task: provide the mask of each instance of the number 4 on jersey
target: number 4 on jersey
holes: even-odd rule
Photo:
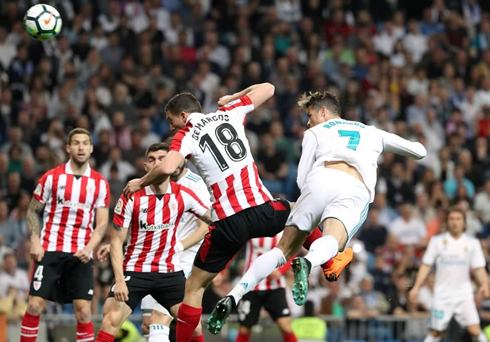
[[[338,132],[340,137],[348,137],[350,138],[347,145],[347,148],[356,151],[360,141],[360,135],[358,131],[343,130],[339,130]]]

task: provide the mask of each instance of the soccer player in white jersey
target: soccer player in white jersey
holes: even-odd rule
[[[210,223],[210,212],[193,191],[179,184],[172,182],[168,179],[158,184],[145,187],[128,198],[122,195],[114,210],[114,227],[111,238],[111,261],[115,276],[115,283],[111,290],[104,306],[104,319],[96,341],[105,342],[112,342],[121,325],[145,296],[150,294],[162,306],[168,308],[172,316],[176,317],[179,306],[183,299],[185,286],[185,277],[180,265],[178,250],[177,232],[181,226],[180,221],[186,211]],[[145,168],[150,168],[164,160],[168,152],[168,144],[156,143],[147,148]],[[168,340],[169,331],[162,326],[150,326],[150,340],[157,341]],[[122,247],[128,233],[130,229],[130,238],[123,258]],[[203,341],[203,335],[197,330],[193,341]]]
[[[90,134],[86,129],[76,128],[69,133],[66,149],[70,157],[68,162],[48,171],[40,178],[27,212],[27,220],[32,244],[30,253],[34,263],[28,306],[21,325],[21,342],[34,342],[37,338],[40,316],[46,305],[46,300],[62,302],[73,302],[77,324],[76,342],[93,341],[94,333],[91,318],[91,302],[93,295],[94,275],[93,270],[92,251],[104,237],[108,222],[108,212],[110,192],[107,180],[88,166],[93,147]],[[40,232],[39,212],[44,208],[43,230]]]
[[[453,315],[461,326],[466,327],[474,342],[483,342],[487,340],[480,326],[480,321],[474,298],[470,276],[472,272],[479,286],[478,292],[483,297],[489,297],[488,276],[485,268],[486,262],[479,240],[464,233],[466,219],[464,211],[459,208],[455,207],[448,210],[446,221],[448,231],[431,238],[423,258],[413,287],[409,294],[409,299],[413,304],[417,302],[419,290],[430,273],[433,266],[435,266],[435,275],[434,298],[429,325],[429,333],[423,342],[439,342]]]
[[[218,101],[219,108],[215,113],[203,114],[201,104],[192,94],[186,93],[179,94],[170,99],[165,109],[172,130],[179,130],[174,137],[168,155],[163,162],[155,167],[143,178],[130,181],[124,191],[127,196],[150,184],[161,181],[173,174],[184,158],[191,158],[210,190],[213,197],[213,223],[194,261],[194,266],[186,284],[184,301],[179,309],[177,324],[177,341],[190,341],[194,330],[201,320],[202,298],[205,289],[212,280],[244,245],[251,238],[275,235],[282,231],[290,211],[290,203],[284,200],[273,200],[271,195],[261,182],[245,133],[244,125],[247,114],[269,99],[274,93],[274,86],[267,83],[252,86],[235,94],[225,96]]]
[[[262,308],[266,309],[270,316],[276,323],[282,335],[285,342],[297,342],[297,338],[292,330],[290,312],[287,301],[285,292],[286,282],[284,275],[291,267],[291,263],[287,263],[276,270],[259,284],[240,301],[238,308],[239,331],[235,342],[249,342],[251,335],[253,326],[256,325],[260,317]],[[246,260],[245,272],[249,268],[254,261],[260,256],[276,246],[283,232],[273,237],[262,237],[249,240],[247,244],[245,260]]]
[[[231,310],[229,298],[233,298],[236,303],[274,270],[287,262],[301,246],[310,232],[319,224],[323,227],[323,236],[312,243],[308,255],[293,259],[293,271],[295,275],[295,281],[293,285],[293,297],[297,305],[305,304],[308,288],[308,277],[312,267],[319,266],[337,255],[357,231],[366,218],[369,204],[373,201],[375,192],[377,161],[382,152],[391,152],[417,159],[423,158],[426,154],[426,150],[422,144],[406,140],[398,136],[358,122],[340,119],[340,103],[334,94],[327,92],[311,92],[302,96],[297,104],[308,113],[309,120],[307,124],[309,129],[305,132],[302,144],[302,153],[298,168],[297,181],[301,194],[290,214],[282,237],[277,247],[257,258],[240,282],[226,297],[220,300],[208,320],[208,326],[222,327]]]

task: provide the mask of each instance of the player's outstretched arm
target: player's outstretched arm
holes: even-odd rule
[[[96,226],[95,230],[86,246],[82,249],[76,252],[74,256],[79,258],[83,263],[89,262],[91,257],[91,253],[95,248],[103,239],[105,236],[108,224],[109,214],[109,209],[104,207],[100,207],[96,209]]]
[[[115,283],[114,296],[117,301],[128,301],[128,290],[125,282],[123,268],[123,245],[127,238],[128,228],[123,228],[115,224],[111,233],[111,238],[110,257],[112,266],[114,273],[115,279]]]
[[[201,220],[197,219],[196,221],[197,227],[197,229],[190,235],[184,239],[178,242],[179,247],[177,247],[178,252],[189,249],[190,248],[202,241],[209,230],[209,225]]]
[[[144,177],[130,180],[122,192],[127,197],[149,185],[164,182],[177,168],[181,164],[185,157],[180,153],[175,151],[170,151],[167,155],[162,162],[154,166]]]
[[[427,155],[427,150],[421,143],[417,142],[413,142],[405,139],[395,134],[389,133],[382,130],[378,130],[382,136],[384,152],[387,153],[393,153],[405,156],[414,159],[419,160],[423,158]]]
[[[31,247],[30,254],[33,260],[37,262],[41,261],[44,255],[44,250],[40,241],[40,227],[39,214],[45,205],[34,197],[33,196],[29,205],[27,212],[27,224],[31,241]]]
[[[270,83],[262,83],[253,85],[243,90],[232,95],[226,95],[219,99],[218,104],[219,106],[223,106],[246,95],[249,97],[255,108],[257,108],[274,95],[275,89],[274,85]]]

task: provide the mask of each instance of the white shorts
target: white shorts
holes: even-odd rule
[[[170,317],[172,317],[169,311],[155,300],[151,295],[147,295],[142,299],[141,304],[141,309],[143,312],[143,316],[150,316],[153,310],[157,311]],[[186,263],[181,262],[181,266],[183,271],[186,278],[188,278],[192,269],[192,264]]]
[[[301,194],[291,212],[287,221],[286,226],[296,226],[299,230],[311,232],[317,226],[327,218],[335,218],[342,222],[346,229],[349,241],[357,231],[365,220],[368,212],[370,200],[370,195],[365,185],[360,181],[348,174],[344,172],[327,168],[314,168],[308,177],[307,183],[302,190]]]
[[[461,326],[466,327],[471,325],[480,324],[479,316],[473,296],[458,300],[442,301],[435,300],[431,311],[431,315],[429,321],[429,329],[441,332],[447,328],[453,315],[455,319]]]

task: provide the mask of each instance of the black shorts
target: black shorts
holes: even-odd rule
[[[274,321],[282,317],[290,317],[290,311],[287,303],[285,289],[280,287],[280,289],[259,291],[252,291],[246,294],[239,303],[238,308],[239,323],[244,326],[251,327],[258,323],[260,312],[263,306]]]
[[[236,214],[219,221],[213,223],[210,227],[210,231],[205,237],[204,241],[196,255],[194,266],[211,273],[217,273],[223,270],[227,264],[234,256],[245,244],[249,239],[260,237],[273,237],[283,230],[291,209],[288,201],[281,199],[276,199],[251,208],[248,208]]]
[[[183,271],[172,273],[140,272],[124,272],[125,279],[129,294],[129,299],[126,303],[131,309],[133,312],[136,307],[146,295],[151,295],[160,304],[168,310],[173,306],[182,302],[185,294],[185,285],[186,279]],[[110,291],[108,297],[114,297],[114,287],[113,285]]]
[[[87,263],[83,263],[71,253],[57,252],[46,252],[41,262],[34,264],[31,284],[30,289],[30,295],[61,303],[67,303],[77,299],[88,300],[92,300],[93,295],[94,281],[93,261],[91,260]]]

